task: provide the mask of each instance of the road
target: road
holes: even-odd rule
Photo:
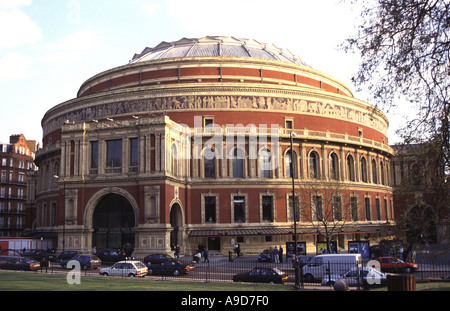
[[[232,282],[233,275],[249,271],[257,266],[265,266],[276,267],[290,276],[287,284],[294,284],[295,277],[294,270],[291,259],[286,260],[282,263],[259,263],[256,256],[243,256],[230,261],[228,256],[211,256],[208,263],[201,262],[195,264],[196,268],[187,275],[175,276],[162,276],[156,275],[146,276],[146,278],[160,280],[188,280],[204,282]],[[434,258],[427,260],[426,254],[420,254],[419,271],[415,272],[416,278],[418,280],[430,278],[450,277],[450,260],[434,261]],[[65,270],[56,262],[52,262],[46,272],[49,273],[60,273],[62,274],[70,272],[70,270]],[[82,275],[98,275],[98,270],[82,271]],[[181,257],[180,261],[187,263],[191,263],[192,258],[185,257]],[[5,258],[0,258],[1,262]],[[109,266],[107,263],[103,266]]]

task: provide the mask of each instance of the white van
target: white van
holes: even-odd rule
[[[307,283],[312,282],[315,280],[322,280],[322,278],[329,274],[341,274],[347,271],[352,268],[357,267],[362,268],[362,259],[361,254],[326,254],[324,255],[318,255],[313,258],[307,265],[303,266],[302,270],[303,276],[303,281]]]

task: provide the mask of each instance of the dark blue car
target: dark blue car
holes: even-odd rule
[[[258,262],[272,262],[272,259],[269,252],[269,249],[264,250],[261,254],[260,252],[260,255],[258,257]]]
[[[67,268],[71,268],[70,265],[68,267],[68,263],[71,261],[78,261],[80,264],[81,269],[96,269],[101,266],[101,261],[97,256],[93,255],[82,255],[78,254],[74,256],[71,259],[61,260],[61,267],[65,269]]]
[[[16,270],[29,271],[36,271],[40,269],[41,269],[40,264],[39,262],[34,259],[30,258],[13,258],[4,263],[0,264],[0,269]]]

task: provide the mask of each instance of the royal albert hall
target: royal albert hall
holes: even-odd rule
[[[104,71],[88,79],[80,86],[77,96],[50,109],[42,118],[43,146],[37,153],[35,163],[39,167],[31,200],[36,213],[33,229],[45,237],[54,235],[57,249],[88,252],[93,248],[133,248],[136,255],[163,252],[170,253],[174,244],[179,244],[182,254],[191,256],[200,244],[213,252],[227,254],[238,242],[243,253],[258,253],[271,246],[283,246],[294,241],[294,231],[307,254],[315,254],[328,236],[340,251],[347,251],[350,241],[378,241],[393,222],[393,199],[390,168],[393,151],[388,144],[388,119],[379,109],[354,97],[350,89],[336,78],[310,67],[289,51],[257,41],[230,37],[204,37],[161,43],[134,56],[128,64]]]

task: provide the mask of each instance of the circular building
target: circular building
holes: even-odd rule
[[[170,252],[174,245],[180,245],[181,252],[190,256],[200,244],[211,251],[227,254],[237,242],[244,253],[258,253],[269,246],[290,245],[295,231],[304,251],[311,254],[323,248],[323,242],[331,239],[334,248],[348,249],[349,242],[372,241],[393,220],[392,193],[389,168],[393,153],[387,138],[388,119],[380,110],[354,97],[349,88],[337,79],[310,67],[289,51],[257,41],[230,37],[205,37],[161,43],[153,48],[146,48],[127,64],[95,75],[82,84],[76,97],[51,108],[42,119],[43,147],[36,155],[36,163],[39,168],[34,203],[36,213],[35,230],[58,235],[57,248],[88,251],[92,248],[133,248],[135,253]]]

